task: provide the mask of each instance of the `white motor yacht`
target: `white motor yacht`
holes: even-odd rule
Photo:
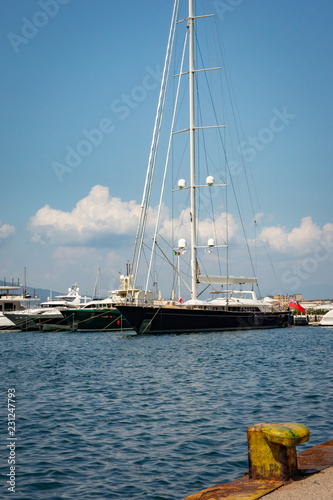
[[[42,302],[39,307],[18,311],[5,313],[6,317],[14,323],[17,329],[24,331],[50,331],[68,329],[67,324],[62,314],[61,310],[72,309],[84,305],[87,301],[86,297],[82,299],[81,295],[79,293],[79,289],[75,283],[71,288],[68,288],[68,293],[63,295],[56,296],[54,300],[50,299],[45,302]]]
[[[21,311],[24,312],[27,310],[27,306],[29,306],[33,303],[36,303],[41,300],[26,293],[12,293],[16,292],[22,288],[19,284],[15,285],[14,284],[10,285],[5,284],[0,286],[0,330],[9,330],[18,329],[14,322],[5,316],[5,314],[10,313],[17,313]]]
[[[321,326],[329,326],[333,327],[333,309],[332,309],[326,313],[322,318],[321,321],[319,321],[318,325]]]

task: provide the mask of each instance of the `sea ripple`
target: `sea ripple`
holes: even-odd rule
[[[16,493],[9,493],[14,500],[63,499],[80,499],[177,500],[218,482],[226,482],[241,476],[248,469],[247,458],[246,428],[254,423],[293,421],[304,423],[311,429],[311,441],[299,447],[303,450],[332,438],[333,421],[331,353],[332,349],[333,329],[314,327],[294,327],[283,329],[183,335],[139,336],[108,333],[4,333],[0,335],[1,369],[1,422],[2,450],[6,449],[8,435],[6,397],[8,388],[14,387],[16,392]],[[0,464],[3,480],[2,488],[7,488],[6,479],[9,469],[7,452]]]

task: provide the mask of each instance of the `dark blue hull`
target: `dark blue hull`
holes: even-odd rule
[[[147,333],[156,334],[219,331],[243,329],[274,328],[281,328],[289,325],[289,315],[285,312],[257,312],[222,310],[211,310],[200,308],[170,307],[118,306],[118,310],[122,314],[137,333]]]

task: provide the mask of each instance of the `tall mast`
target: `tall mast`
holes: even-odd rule
[[[189,0],[189,16],[188,20],[189,32],[189,104],[190,126],[190,176],[191,208],[191,273],[192,279],[191,294],[191,298],[195,300],[197,297],[197,269],[196,261],[197,263],[196,252],[196,210],[195,187],[195,124],[194,101],[194,27],[193,4],[193,0]]]

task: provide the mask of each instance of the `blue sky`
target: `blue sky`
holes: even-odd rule
[[[117,287],[118,272],[125,272],[135,234],[138,206],[141,198],[158,96],[160,73],[164,59],[173,1],[93,0],[15,0],[0,4],[1,48],[1,132],[0,279],[23,278],[23,267],[27,266],[30,285],[63,291],[76,281],[83,292],[92,293],[98,269],[102,268],[104,290]],[[332,180],[331,137],[333,116],[332,89],[333,72],[331,63],[333,5],[326,1],[215,0],[203,2],[197,1],[197,12],[210,13],[215,9],[220,24],[225,53],[242,123],[243,137],[242,151],[255,179],[262,217],[259,238],[269,249],[279,283],[274,284],[269,265],[263,263],[262,292],[303,293],[307,298],[333,297],[332,280],[333,229],[331,191]]]

